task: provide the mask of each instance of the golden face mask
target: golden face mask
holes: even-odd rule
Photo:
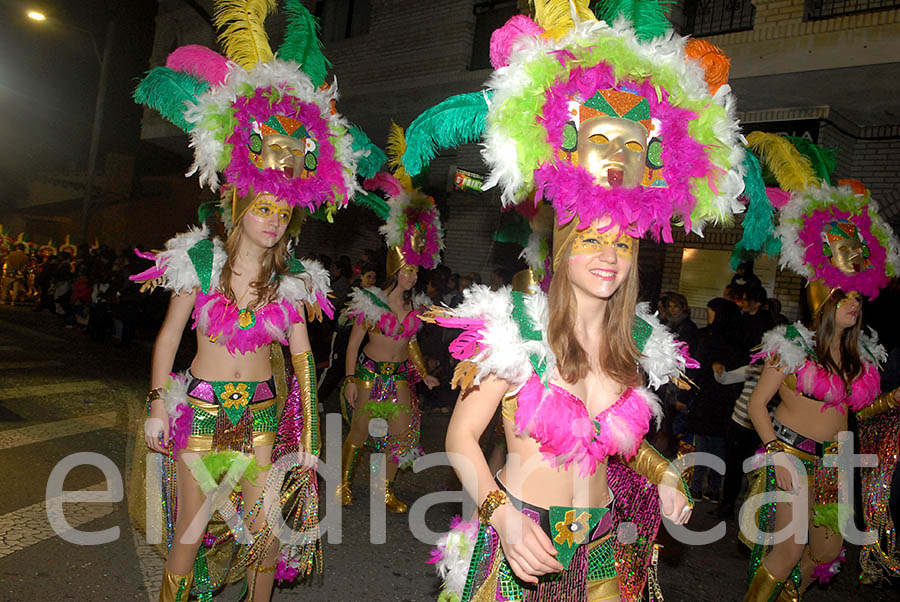
[[[833,265],[842,272],[848,275],[852,275],[858,273],[864,269],[866,261],[863,255],[862,243],[856,239],[841,238],[830,243],[832,255],[830,259]]]
[[[266,219],[273,215],[278,215],[280,223],[287,225],[290,221],[292,210],[284,204],[278,204],[272,197],[264,196],[256,199],[250,206],[248,210],[251,215],[261,219]]]
[[[577,144],[578,162],[592,174],[596,183],[607,188],[621,187],[626,188],[633,188],[641,184],[645,169],[647,146],[647,132],[641,124],[627,119],[603,116],[586,120],[579,126]]]
[[[576,230],[573,239],[570,257],[597,253],[608,247],[613,247],[616,252],[618,258],[631,260],[634,252],[635,239],[622,232],[618,228],[612,227],[603,232],[592,226],[582,230]]]
[[[297,139],[281,134],[267,134],[262,137],[262,147],[260,153],[260,164],[263,169],[274,169],[283,172],[288,179],[301,177],[303,173],[306,144],[305,139]]]
[[[851,291],[846,294],[846,296],[837,303],[837,308],[839,309],[849,303],[856,301],[860,301],[860,296],[858,292],[854,291]]]

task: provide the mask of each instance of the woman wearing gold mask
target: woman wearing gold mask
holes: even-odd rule
[[[217,190],[221,171],[228,183],[221,205],[228,239],[211,238],[206,226],[172,238],[162,252],[143,255],[156,265],[133,278],[172,291],[170,306],[154,347],[144,440],[159,456],[150,459],[161,482],[162,522],[167,528],[168,555],[160,593],[160,602],[186,602],[192,594],[207,602],[228,582],[244,580],[246,600],[269,601],[276,578],[289,582],[321,565],[321,543],[318,537],[318,494],[314,466],[320,447],[314,363],[305,322],[331,313],[327,272],[317,262],[296,259],[289,248],[303,217],[320,209],[330,216],[357,192],[357,157],[372,153],[335,109],[336,89],[325,82],[328,68],[317,39],[304,39],[316,31],[315,20],[299,2],[288,2],[286,43],[274,57],[263,26],[266,11],[248,16],[245,3],[215,2],[215,19],[227,57],[200,46],[179,47],[168,57],[166,66],[152,69],[134,92],[137,100],[159,110],[168,119],[189,133],[201,184]],[[193,316],[198,348],[187,372],[171,376],[184,327]],[[286,377],[282,345],[289,346],[294,374]],[[284,519],[297,536],[287,539],[276,529]],[[225,501],[211,517],[209,496]]]
[[[843,559],[843,528],[851,512],[842,507],[850,501],[838,499],[837,468],[829,468],[823,458],[838,451],[838,434],[848,430],[848,410],[857,412],[863,428],[862,442],[865,449],[867,420],[897,405],[898,390],[880,395],[879,365],[887,356],[873,331],[862,331],[862,294],[874,296],[900,264],[896,237],[882,222],[866,194],[856,194],[849,188],[816,184],[794,194],[781,212],[777,233],[782,243],[781,263],[810,279],[807,291],[814,331],[808,330],[800,323],[776,328],[764,335],[761,356],[768,360],[748,405],[749,415],[764,446],[767,466],[758,472],[750,496],[763,491],[788,491],[775,502],[764,504],[756,516],[745,516],[744,533],[768,534],[802,524],[805,532],[773,544],[769,538],[752,546],[751,581],[745,597],[746,602],[763,602],[775,596],[781,601],[798,600],[816,579],[828,582]],[[876,565],[878,546],[863,552],[864,564]],[[767,405],[777,392],[782,400],[771,417]],[[801,517],[794,516],[802,508],[809,513]],[[867,515],[873,506],[866,502]],[[892,464],[878,471],[892,470]]]
[[[549,292],[470,287],[458,308],[433,308],[432,317],[439,325],[466,330],[450,346],[459,363],[453,381],[463,390],[448,428],[446,446],[461,482],[479,507],[478,522],[456,523],[434,552],[446,593],[465,602],[487,600],[639,600],[646,585],[660,515],[681,525],[690,518],[692,502],[679,472],[642,439],[662,410],[653,389],[679,376],[691,360],[645,304],[637,304],[639,238],[645,235],[671,241],[671,220],[680,217],[698,232],[708,219],[727,219],[742,185],[736,167],[744,157],[733,131],[727,89],[714,98],[701,68],[690,68],[683,79],[669,68],[684,69],[684,47],[658,35],[669,25],[662,16],[653,34],[641,22],[633,29],[608,27],[621,15],[605,14],[598,20],[585,3],[535,2],[535,19],[515,16],[492,36],[491,58],[495,69],[484,94],[484,157],[491,170],[485,186],[499,185],[504,206],[523,204],[526,216],[534,212],[528,201],[546,201],[555,214]],[[477,442],[499,405],[509,456],[497,474],[491,473]],[[458,112],[460,100],[452,99],[427,111],[409,127],[409,138],[430,136],[424,130],[437,121],[443,105]],[[706,133],[689,132],[688,124],[709,107],[716,126]],[[636,545],[622,544],[613,534],[625,521],[638,529]],[[419,164],[423,155],[408,150],[404,159],[408,170]],[[707,136],[724,153],[712,153],[700,139]]]
[[[368,439],[372,448],[387,455],[387,464],[383,481],[373,473],[372,490],[383,496],[386,508],[393,513],[405,513],[408,506],[393,494],[393,483],[399,469],[411,467],[416,458],[423,454],[419,444],[421,415],[414,385],[422,380],[429,389],[439,385],[438,380],[429,374],[416,339],[416,334],[421,325],[421,315],[431,301],[423,294],[412,294],[419,267],[431,269],[438,265],[443,235],[438,212],[432,199],[413,189],[409,179],[382,173],[365,183],[367,188],[383,190],[388,197],[387,203],[373,196],[374,209],[386,223],[381,229],[389,246],[386,269],[387,278],[382,287],[354,288],[350,295],[346,311],[348,317],[355,322],[348,342],[345,363],[345,383],[342,389],[342,410],[351,427],[342,449],[342,481],[336,493],[344,506],[353,502],[351,487],[360,449]],[[402,137],[402,130],[394,124],[392,135]]]

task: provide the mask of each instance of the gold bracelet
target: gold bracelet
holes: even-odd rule
[[[156,387],[158,388],[151,389],[148,393],[146,399],[148,403],[158,399],[162,399],[162,394],[166,391],[165,387]]]
[[[764,446],[766,454],[782,452],[785,450],[784,445],[780,440],[774,439],[765,444]]]
[[[488,493],[479,510],[479,518],[482,525],[488,526],[491,518],[495,510],[500,506],[506,503],[507,497],[503,491],[495,490]]]

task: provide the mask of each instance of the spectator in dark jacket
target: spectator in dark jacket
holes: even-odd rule
[[[768,296],[765,290],[761,287],[745,289],[743,299],[742,330],[745,349],[749,351],[760,344],[763,334],[775,326],[775,322],[767,308]]]
[[[692,392],[687,424],[688,431],[693,434],[696,451],[714,454],[724,460],[725,452],[725,433],[735,401],[741,393],[742,384],[722,385],[717,382],[713,368],[714,363],[722,364],[728,371],[747,364],[747,354],[741,342],[741,319],[738,307],[726,299],[718,297],[707,303],[708,325],[700,331],[691,355],[700,363],[700,368],[687,372],[696,385]],[[721,475],[703,466],[695,466],[691,487],[696,498],[703,497],[716,502],[720,500]]]

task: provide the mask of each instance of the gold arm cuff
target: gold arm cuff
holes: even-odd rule
[[[647,442],[643,440],[636,454],[625,464],[630,468],[657,486],[663,484],[674,488],[683,494],[688,501],[690,506],[693,507],[693,501],[687,489],[680,473],[674,468],[669,460],[663,456]]]
[[[900,402],[894,397],[898,389],[894,389],[877,397],[873,403],[859,411],[857,415],[858,419],[867,419],[872,418],[890,410],[900,407]]]
[[[318,405],[315,368],[315,361],[311,350],[291,355],[291,362],[299,385],[304,421],[303,430],[301,436],[301,443],[306,451],[314,455],[318,455],[320,447]]]
[[[414,338],[408,342],[408,355],[409,359],[413,364],[423,379],[429,376],[423,355],[416,339]]]

